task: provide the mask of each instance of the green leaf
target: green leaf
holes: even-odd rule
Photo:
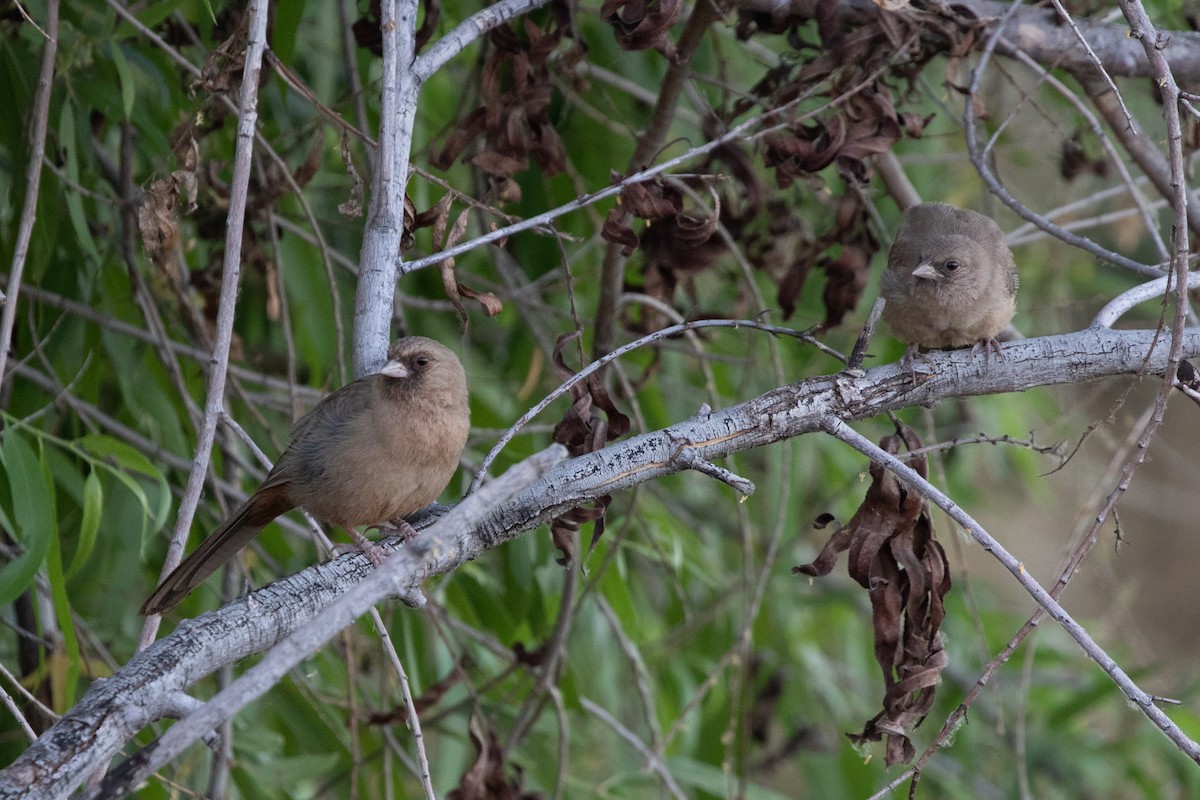
[[[80,671],[80,654],[77,636],[74,627],[69,598],[66,589],[66,579],[63,573],[60,537],[56,534],[50,537],[47,568],[55,618],[63,638],[66,660],[66,672],[63,676],[61,669],[52,669],[52,680],[58,681],[53,694],[56,712],[63,713],[73,705]],[[48,466],[43,458],[45,472],[48,478]]]
[[[110,466],[113,475],[124,484],[140,503],[146,516],[142,532],[143,539],[160,529],[166,520],[171,500],[169,485],[160,471],[136,449],[112,437],[100,434],[93,434],[81,438],[77,444],[91,455],[101,460],[100,463]],[[152,503],[144,489],[127,471],[140,473],[154,481],[159,489],[156,503]],[[121,469],[111,468],[115,465]]]
[[[725,796],[729,787],[729,778],[722,769],[690,758],[682,757],[669,759],[670,772],[683,787],[691,787],[715,796]],[[786,800],[787,796],[753,783],[739,785],[741,792],[738,796],[751,800]]]
[[[48,486],[38,459],[29,445],[22,436],[11,427],[4,433],[0,454],[10,487],[16,536],[23,550],[21,555],[0,569],[0,607],[9,604],[28,587],[45,559],[53,538],[56,534],[53,512],[52,488]]]
[[[126,120],[131,118],[135,97],[135,83],[127,61],[120,45],[114,41],[109,41],[109,49],[113,64],[117,72],[121,91],[123,112]]]
[[[134,15],[147,28],[153,30],[162,22],[179,8],[179,4],[175,2],[155,2],[147,5]],[[141,36],[141,32],[128,22],[121,20],[113,33],[114,38],[118,40],[135,39]]]
[[[89,434],[79,439],[78,444],[95,457],[102,459],[111,459],[125,469],[140,473],[158,481],[162,476],[155,466],[135,448],[113,437],[101,434]]]
[[[59,139],[64,145],[60,150],[65,159],[65,168],[68,176],[76,185],[81,184],[78,154],[78,139],[76,132],[74,108],[71,103],[64,103],[60,114],[59,125]],[[92,235],[84,208],[82,195],[78,192],[70,191],[65,193],[65,200],[70,220],[80,247],[96,264],[102,260],[96,243]]]
[[[67,580],[74,577],[86,563],[91,554],[97,539],[103,505],[103,486],[95,470],[91,470],[84,482],[83,508],[78,540],[71,564],[66,573]]]

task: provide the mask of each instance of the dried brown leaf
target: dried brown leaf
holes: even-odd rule
[[[461,296],[476,300],[481,306],[486,316],[493,317],[499,314],[503,309],[502,303],[494,294],[475,290],[460,282],[457,285],[458,292]]]
[[[415,231],[426,227],[433,226],[432,234],[433,246],[438,249],[444,249],[438,245],[443,241],[449,222],[449,214],[454,194],[447,192],[430,208],[422,212],[413,214],[411,225],[411,230]],[[411,206],[411,201],[406,197],[406,205]]]
[[[610,211],[606,217],[600,234],[604,240],[621,245],[621,254],[625,257],[630,256],[639,245],[640,239],[629,224],[630,213],[622,206],[616,205]]]
[[[338,211],[345,216],[352,218],[360,218],[363,212],[364,182],[354,165],[348,133],[343,132],[340,149],[343,164],[352,182],[349,195],[346,200],[338,205]],[[406,196],[405,203],[405,230],[411,230],[409,223],[409,212],[412,205],[411,201]],[[411,243],[411,235],[407,243],[402,242],[402,247],[407,248]]]
[[[613,27],[614,35],[619,47],[626,50],[656,49],[668,58],[673,59],[675,55],[674,47],[667,35],[670,28],[677,20],[681,11],[681,3],[677,0],[605,0],[601,8],[600,16]]]
[[[868,591],[871,600],[875,655],[884,676],[885,691],[882,711],[850,738],[857,743],[886,740],[885,760],[888,765],[910,762],[916,752],[908,736],[930,710],[941,673],[948,663],[939,629],[945,614],[943,602],[952,585],[945,554],[935,537],[931,520],[923,498],[879,464],[870,465],[872,481],[863,502],[849,523],[833,533],[815,560],[792,571],[814,576],[828,575],[841,552],[847,552],[850,576]],[[883,438],[881,447],[894,455],[902,446],[912,450],[921,446],[914,432],[906,426],[899,434]],[[925,458],[915,458],[909,463],[923,477],[928,473]]]
[[[164,261],[171,258],[179,244],[180,234],[174,208],[180,196],[181,188],[189,181],[181,170],[168,177],[157,180],[143,192],[141,205],[138,210],[138,220],[144,248],[152,260],[161,266]],[[192,174],[190,180],[194,184],[196,177]]]
[[[620,204],[632,214],[642,219],[651,220],[675,215],[683,211],[683,198],[678,188],[660,179],[629,183],[621,189]],[[613,172],[613,184],[619,183],[623,176]]]
[[[319,137],[314,143],[305,160],[293,173],[293,180],[296,185],[302,188],[306,186],[312,179],[315,175],[320,165],[320,157],[325,145]]]
[[[492,730],[485,730],[479,718],[473,716],[469,725],[468,734],[477,752],[476,760],[461,779],[458,787],[446,794],[447,800],[540,800],[541,794],[522,791],[521,771],[515,768],[516,775],[511,779],[506,776],[506,761],[504,751]]]
[[[869,276],[869,261],[872,252],[861,246],[847,244],[843,246],[840,256],[825,265],[827,280],[823,296],[826,313],[821,329],[828,329],[840,324],[845,314],[853,310],[867,285]]]

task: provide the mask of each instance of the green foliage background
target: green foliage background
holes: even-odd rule
[[[825,537],[809,525],[824,510],[848,520],[863,496],[866,465],[843,445],[811,437],[732,458],[725,466],[757,483],[758,493],[742,504],[728,487],[688,472],[614,498],[604,535],[576,573],[566,574],[545,531],[531,533],[428,587],[430,611],[383,610],[417,695],[446,683],[422,717],[435,788],[447,793],[476,759],[468,729],[491,731],[506,748],[510,779],[545,796],[628,798],[663,796],[662,783],[614,724],[659,747],[657,754],[688,797],[804,798],[867,797],[891,780],[879,748],[857,752],[843,736],[877,712],[883,689],[872,654],[868,598],[842,572],[813,583],[789,570],[811,559]],[[187,320],[211,320],[224,239],[223,183],[230,178],[235,121],[166,54],[103,3],[63,4],[46,161],[10,360],[21,365],[3,384],[0,604],[0,663],[58,714],[133,655],[141,622],[135,611],[155,581],[196,439],[190,412],[151,340],[133,288],[136,272],[175,343],[182,388],[198,404],[206,390],[202,332]],[[303,207],[292,193],[249,215],[263,259],[246,263],[236,322],[238,374],[228,411],[270,456],[277,454],[294,414],[346,380],[356,264],[363,220],[338,213],[353,184],[340,156],[341,130],[273,71],[260,90],[260,134],[294,171],[314,152],[318,168],[302,195],[333,253],[332,282]],[[1146,722],[1058,630],[1046,627],[988,687],[965,724],[922,774],[923,797],[1186,797],[1200,794],[1200,773]],[[401,280],[398,326],[451,343],[463,356],[472,384],[473,433],[453,500],[501,431],[556,384],[546,345],[574,328],[573,305],[588,342],[598,291],[603,206],[560,218],[561,243],[532,232],[458,259],[458,279],[502,298],[504,312],[490,319],[473,306],[463,329],[431,269]],[[231,797],[421,796],[411,770],[413,743],[402,722],[370,723],[399,703],[394,679],[369,626],[357,625],[234,721]],[[617,400],[639,430],[657,429],[709,405],[723,408],[790,381],[837,370],[836,362],[801,344],[743,330],[704,333],[701,355],[682,339],[622,361]],[[550,179],[531,169],[516,176],[522,196],[502,210],[524,218],[609,184],[611,171],[625,171],[649,106],[602,73],[562,73],[550,110],[571,167]],[[1005,589],[964,569],[968,544],[938,519],[956,570],[946,629],[951,660],[933,715],[914,736],[922,749],[991,656],[1011,637],[1031,608],[1006,601]],[[1021,448],[971,446],[948,452],[934,474],[952,496],[1003,534],[1020,506],[1051,527],[1063,484],[1040,477],[1058,462]],[[30,151],[26,135],[43,38],[8,8],[0,25],[0,211],[0,263],[11,264]],[[929,442],[979,431],[1047,442],[1079,435],[1095,411],[1072,392],[1033,392],[904,413]],[[1024,270],[1019,324],[1031,335],[1074,328],[1129,280],[1044,239],[1019,250],[1022,262],[1056,267]],[[942,88],[943,59],[934,60],[904,107],[936,115],[922,140],[905,140],[896,149],[924,197],[987,208],[983,191],[961,152],[960,98]],[[198,138],[201,187],[194,212],[178,206],[184,274],[179,281],[144,255],[120,182],[123,139],[135,189],[183,168],[172,141],[186,122],[217,127]],[[274,3],[270,49],[334,113],[354,118],[338,9],[333,3]],[[428,154],[477,98],[482,47],[477,44],[432,78],[421,94],[413,162],[468,196],[483,190],[486,178],[461,160],[446,172],[430,169]],[[771,60],[797,57],[785,37],[762,34],[741,43],[729,23],[718,23],[696,57],[697,90],[718,107],[747,91]],[[196,66],[220,44],[237,5],[158,1],[134,12]],[[595,4],[575,9],[587,63],[618,74],[653,97],[667,66],[659,53],[619,51]],[[1002,170],[1016,185],[1039,180],[1046,206],[1097,190],[1102,178],[1044,182],[1056,159],[1032,125],[1001,143]],[[775,280],[727,259],[695,276],[693,299],[677,294],[679,308],[731,311],[754,283],[775,323]],[[292,528],[273,526],[245,556],[234,585],[259,585],[312,564],[315,550]],[[842,180],[832,168],[784,193],[791,207],[816,231],[829,224]],[[562,671],[549,682],[513,655],[516,644],[533,651],[553,636],[566,587],[575,593]],[[172,797],[176,785],[204,791],[211,755],[198,747],[137,796]],[[216,473],[249,490],[262,469],[226,430],[213,459]],[[503,452],[494,472],[547,444],[563,400]],[[1194,678],[1169,683],[1175,720],[1200,736]],[[354,48],[371,131],[376,130],[380,60]],[[1077,124],[1063,101],[1042,97],[1040,126],[1062,134]],[[787,324],[807,328],[824,318],[818,277]],[[0,766],[27,746],[11,715],[0,714]],[[680,114],[661,159],[703,140],[696,125]],[[218,524],[231,499],[209,494],[194,525],[198,537]],[[418,211],[432,207],[446,190],[419,174],[408,189]],[[177,611],[189,617],[220,604],[215,578]],[[1101,641],[1121,660],[1132,654],[1109,618],[1097,618]],[[824,341],[848,351],[866,303]],[[478,7],[452,0],[441,6],[440,33]],[[873,183],[883,230],[893,230],[899,212]],[[997,79],[988,101],[1011,111],[1017,89]],[[875,364],[898,357],[901,347],[883,335],[871,346]],[[259,148],[258,190],[280,181]],[[1149,119],[1154,105],[1145,86],[1128,91]],[[362,141],[350,139],[357,171],[369,172]],[[872,439],[889,432],[886,419],[857,426]],[[1069,486],[1094,479],[1082,463],[1063,479]],[[282,278],[286,313],[271,297],[275,269]],[[411,255],[431,252],[430,232],[421,231]],[[1141,254],[1114,229],[1111,246]],[[473,215],[469,236],[497,219]],[[32,19],[46,19],[42,2],[27,2]],[[1149,663],[1140,676],[1154,681],[1163,665]],[[148,743],[165,722],[138,736]]]

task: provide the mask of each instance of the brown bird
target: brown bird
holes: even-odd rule
[[[260,487],[154,590],[139,612],[144,615],[164,613],[175,605],[279,515],[299,506],[323,522],[342,527],[359,539],[354,526],[399,520],[434,501],[447,485],[456,468],[468,435],[469,413],[466,377],[461,363],[451,350],[428,338],[415,336],[397,339],[388,350],[388,361],[378,373],[356,380],[321,400],[314,409],[294,423],[290,442]]]
[[[999,226],[987,216],[941,203],[926,203],[906,209],[881,280],[881,291],[886,301],[883,316],[898,338],[911,345],[905,358],[910,361],[918,349],[987,348],[1003,358],[996,336],[1007,327],[1014,314],[1018,278],[1016,265]]]

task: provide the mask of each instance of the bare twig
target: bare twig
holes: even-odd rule
[[[246,56],[242,80],[233,176],[231,181],[222,280],[203,422],[198,438],[193,465],[179,510],[161,574],[166,577],[180,561],[205,480],[216,430],[224,404],[225,386],[240,270],[241,246],[257,116],[257,94],[263,53],[266,45],[267,0],[252,0],[248,8],[249,22]],[[155,637],[161,618],[153,614],[147,619],[140,638],[139,649],[145,649]]]
[[[1122,316],[1133,307],[1148,300],[1162,297],[1167,291],[1175,291],[1179,285],[1177,274],[1170,275],[1141,284],[1122,293],[1105,305],[1091,323],[1096,326],[1111,327]],[[1200,273],[1186,272],[1181,285],[1185,292],[1189,290],[1200,289]]]
[[[1132,131],[1136,131],[1136,126],[1133,118],[1125,104],[1114,81],[1105,69],[1103,64],[1087,40],[1080,31],[1073,18],[1059,0],[1051,0],[1052,5],[1062,21],[1066,23],[1085,52],[1088,58],[1095,66],[1097,71],[1119,103],[1128,127]]]
[[[26,167],[26,184],[7,284],[7,292],[0,317],[0,383],[3,382],[15,321],[21,284],[35,221],[47,133],[49,109],[52,90],[57,46],[59,11],[59,0],[49,0],[46,7],[47,15],[45,37],[35,96],[30,116],[32,124],[30,130],[30,155]]]
[[[1152,266],[1143,264],[1116,252],[1102,247],[1089,239],[1077,235],[1040,217],[1013,196],[994,174],[989,163],[989,150],[980,145],[974,104],[978,101],[980,84],[993,51],[1000,43],[1006,29],[1002,21],[993,30],[974,70],[964,103],[964,122],[966,142],[971,162],[990,191],[1022,218],[1032,222],[1063,241],[1091,253],[1097,257],[1128,270],[1152,277],[1161,275],[1162,271]],[[1003,19],[1011,19],[1019,7],[1014,4],[1008,7]]]
[[[507,444],[524,426],[556,399],[569,392],[571,388],[612,361],[634,350],[660,340],[694,329],[710,327],[748,328],[801,339],[844,363],[845,357],[803,332],[788,328],[763,324],[748,320],[700,320],[668,327],[642,337],[615,349],[591,363],[569,378],[525,413],[500,438],[484,458],[472,483],[471,492],[477,488],[491,464]]]
[[[1137,686],[1124,671],[1025,569],[1023,565],[969,515],[947,496],[919,475],[916,471],[853,430],[836,417],[825,417],[820,424],[824,430],[888,469],[944,511],[965,530],[1016,579],[1030,595],[1077,643],[1085,653],[1097,663],[1129,699],[1182,751],[1200,764],[1200,744],[1191,739],[1155,705],[1153,698]]]
[[[583,707],[607,725],[638,752],[647,762],[647,766],[660,778],[669,794],[678,800],[686,800],[687,796],[678,784],[662,757],[649,747],[634,733],[613,716],[603,707],[586,697],[581,697],[580,701]]]

